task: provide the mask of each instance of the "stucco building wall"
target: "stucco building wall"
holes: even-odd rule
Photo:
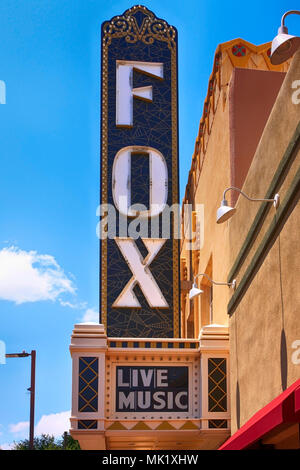
[[[229,98],[230,128],[231,180],[231,185],[241,188],[245,180],[255,152],[265,126],[285,76],[284,72],[235,68],[233,72],[230,84]],[[238,193],[234,191],[231,195],[231,200],[234,205],[238,197]]]
[[[272,66],[267,55],[269,44],[255,46],[240,39],[220,45],[216,52],[212,74],[209,80],[208,94],[204,104],[203,115],[201,119],[183,204],[183,213],[185,204],[190,204],[194,213],[200,213],[199,205],[202,205],[201,229],[194,224],[193,229],[200,231],[200,249],[188,250],[188,239],[184,235],[181,245],[181,278],[182,282],[181,305],[181,336],[186,337],[193,337],[197,338],[203,326],[212,323],[228,325],[227,305],[232,293],[228,286],[213,286],[211,291],[211,284],[205,277],[199,276],[196,284],[205,292],[191,301],[187,297],[194,276],[204,272],[216,281],[226,281],[232,264],[232,258],[230,251],[228,224],[216,225],[216,213],[225,188],[233,184],[242,185],[246,176],[265,125],[285,75],[288,65]],[[244,46],[245,56],[238,57],[233,54],[236,43]],[[237,196],[231,192],[229,199],[233,204]],[[184,234],[184,220],[181,226]]]
[[[251,203],[242,197],[238,198],[237,211],[234,217],[224,224],[228,228],[230,268],[229,280],[235,277],[237,281],[237,289],[227,306],[230,317],[231,395],[232,422],[231,427],[232,434],[257,411],[269,402],[300,377],[300,365],[292,362],[293,343],[300,338],[300,290],[298,286],[300,274],[299,234],[300,220],[299,195],[300,133],[300,104],[293,103],[292,96],[295,91],[291,84],[300,77],[300,50],[295,56],[281,88],[261,138],[242,189],[252,197],[270,197],[271,192],[280,194],[280,205],[276,212],[272,204],[264,203]]]

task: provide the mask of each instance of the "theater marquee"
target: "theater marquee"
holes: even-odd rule
[[[177,31],[164,20],[156,18],[152,12],[141,6],[136,6],[102,24],[102,93],[101,206],[112,205],[116,210],[116,235],[101,240],[101,273],[100,280],[101,302],[101,321],[106,326],[108,337],[177,337],[179,333],[179,240],[174,238],[174,217],[171,213],[170,236],[166,236],[162,228],[164,215],[169,207],[178,203],[178,146],[177,123]],[[130,227],[142,225],[147,220],[147,232],[136,238],[130,233]],[[156,233],[151,228],[156,221]],[[102,216],[108,215],[103,211]]]
[[[189,407],[188,398],[189,395],[188,390],[188,367],[181,367],[177,366],[171,367],[145,367],[117,366],[116,371],[116,411],[119,412],[167,412],[188,412]]]

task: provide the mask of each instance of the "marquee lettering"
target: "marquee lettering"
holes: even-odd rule
[[[101,143],[101,205],[107,209],[98,212],[111,221],[108,208],[113,207],[116,213],[112,217],[114,229],[106,232],[105,220],[100,222],[104,230],[98,230],[101,237],[101,322],[106,326],[108,337],[179,337],[179,240],[174,235],[175,218],[172,212],[167,226],[165,214],[178,204],[177,67],[177,30],[143,6],[137,5],[102,23]],[[148,403],[148,395],[135,397],[143,407]],[[127,395],[123,399],[125,405],[131,406],[131,397]],[[152,380],[149,374],[144,377],[146,381]]]
[[[131,270],[133,275],[118,297],[114,302],[113,307],[131,307],[140,308],[141,306],[133,290],[136,284],[138,283],[147,301],[151,307],[157,307],[164,308],[168,307],[168,303],[166,301],[149,268],[149,266],[166,241],[165,239],[142,239],[148,251],[146,258],[143,258],[134,240],[130,238],[116,238],[115,240],[123,256],[127,262]]]
[[[133,88],[133,70],[144,72],[154,77],[163,79],[163,63],[158,63],[116,60],[116,126],[133,126],[133,98],[139,98],[151,102],[153,98],[152,91],[152,86]]]
[[[116,405],[117,411],[134,411],[136,412],[145,410],[152,411],[188,411],[188,367],[184,366],[168,367],[145,367],[117,366],[116,397],[117,401]]]
[[[147,155],[149,159],[150,181],[149,194],[150,192],[150,210],[139,211],[139,216],[150,217],[154,217],[160,214],[163,210],[166,204],[168,195],[168,172],[166,162],[164,156],[157,150],[151,147],[132,146],[123,148],[116,154],[113,165],[112,184],[112,188],[114,203],[118,211],[123,215],[133,217],[137,215],[136,211],[131,208],[131,155],[135,153],[143,153]]]

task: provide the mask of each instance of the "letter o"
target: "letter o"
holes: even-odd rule
[[[141,217],[153,217],[159,215],[163,210],[167,202],[168,192],[168,173],[166,161],[162,153],[152,147],[138,146],[128,146],[119,150],[115,156],[113,164],[112,177],[112,193],[115,206],[121,214],[130,217],[136,217],[137,211],[131,209],[131,153],[144,153],[149,155],[150,182],[149,193],[150,206],[148,210],[141,211],[138,215]]]

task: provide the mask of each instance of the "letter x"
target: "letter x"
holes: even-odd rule
[[[155,308],[167,308],[168,304],[154,278],[150,271],[149,266],[166,241],[166,239],[143,238],[142,240],[148,250],[148,254],[144,260],[133,239],[129,238],[114,238],[133,275],[118,297],[115,301],[112,306],[116,308],[121,307],[129,307],[142,308],[133,290],[136,284],[138,283],[150,307]]]

